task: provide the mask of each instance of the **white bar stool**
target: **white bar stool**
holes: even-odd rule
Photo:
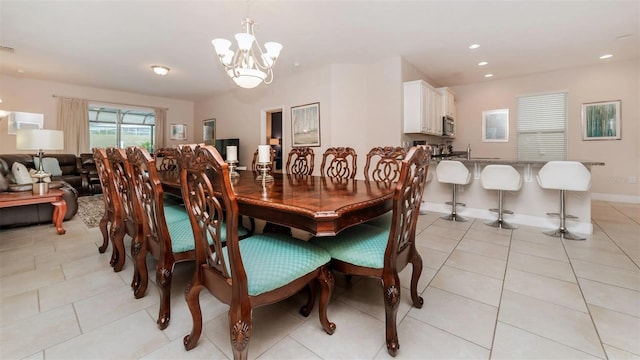
[[[419,212],[420,215],[423,215],[428,214],[428,210],[426,208],[426,200],[422,200],[421,206]],[[426,182],[429,183],[433,178],[433,173],[432,171],[428,171],[427,173],[427,177]]]
[[[498,212],[498,219],[494,221],[486,223],[484,224],[505,229],[516,229],[516,227],[503,220],[503,213],[512,214],[514,213],[509,210],[504,210],[503,205],[503,191],[519,191],[522,184],[522,178],[519,172],[509,165],[487,165],[482,171],[480,175],[481,183],[483,188],[489,190],[498,190],[499,198],[499,204],[498,209],[490,209],[490,211]]]
[[[466,206],[464,203],[459,203],[456,201],[457,185],[465,185],[469,183],[471,178],[471,174],[465,165],[461,161],[443,160],[436,166],[436,178],[441,183],[449,183],[453,185],[453,193],[452,202],[445,202],[453,207],[451,214],[442,217],[443,219],[451,221],[458,221],[462,222],[467,221],[467,219],[457,214],[456,209],[457,205]]]
[[[575,216],[567,215],[565,209],[565,191],[589,191],[591,182],[591,176],[590,172],[582,163],[574,161],[548,161],[540,170],[537,176],[537,180],[541,188],[548,189],[560,190],[560,213],[549,213],[546,215],[558,215],[560,219],[560,225],[558,229],[543,233],[550,236],[559,237],[572,240],[585,240],[585,238],[570,232],[566,227],[565,222],[566,218],[576,218]]]

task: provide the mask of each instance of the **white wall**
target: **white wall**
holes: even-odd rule
[[[629,182],[630,178],[640,179],[640,94],[639,90],[640,78],[640,61],[629,61],[605,63],[601,65],[557,71],[503,80],[491,80],[476,84],[452,87],[456,95],[457,119],[456,139],[454,141],[454,149],[462,150],[470,143],[474,157],[495,157],[515,159],[517,157],[515,125],[516,117],[516,97],[520,95],[557,91],[568,91],[568,159],[600,161],[605,162],[606,166],[593,166],[592,171],[592,191],[594,198],[617,201],[640,202],[640,184]],[[582,141],[581,103],[621,99],[622,140],[596,141]],[[482,110],[508,108],[510,112],[510,134],[508,143],[482,143],[481,138]]]
[[[196,102],[194,109],[196,127],[201,127],[202,120],[216,117],[216,138],[240,138],[240,164],[249,165],[255,150],[260,141],[260,111],[283,105],[283,153],[287,154],[291,147],[290,107],[320,101],[321,146],[313,148],[316,155],[315,173],[319,173],[323,153],[328,147],[349,146],[354,147],[358,154],[358,177],[361,177],[367,152],[374,146],[399,146],[401,142],[401,96],[400,57],[383,60],[374,64],[340,64],[310,69],[304,69],[295,75],[284,78],[278,78],[270,85],[250,90],[240,89],[231,92],[213,95],[211,98]]]
[[[183,142],[193,142],[194,136],[193,117],[193,102],[189,101],[143,95],[118,91],[80,86],[62,83],[21,78],[4,75],[0,75],[0,85],[2,89],[2,102],[0,108],[4,110],[39,113],[44,114],[44,129],[55,129],[57,122],[57,99],[53,95],[97,101],[142,105],[148,107],[161,107],[168,108],[165,142],[168,146]],[[15,135],[8,135],[8,120],[3,118],[0,122],[0,153],[13,153],[20,152],[15,149]],[[187,124],[188,137],[186,141],[169,140],[170,124]],[[202,132],[201,126],[198,131]]]

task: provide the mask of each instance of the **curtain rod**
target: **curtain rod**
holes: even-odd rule
[[[128,106],[143,107],[155,109],[162,109],[168,112],[169,108],[150,106],[146,105],[132,104],[105,101],[97,100],[86,99],[87,101],[92,102],[104,103],[106,104],[121,105]],[[52,96],[53,98],[64,97],[59,95],[53,94]]]

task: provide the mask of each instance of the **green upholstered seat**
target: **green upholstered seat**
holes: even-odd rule
[[[384,228],[373,226],[366,224],[362,224],[345,230],[333,237],[319,238],[315,237],[310,242],[317,245],[328,251],[332,258],[355,265],[369,268],[380,269],[384,267],[384,254],[388,242],[389,232],[389,228]]]
[[[249,295],[254,296],[277,289],[305,275],[314,271],[319,267],[328,263],[331,258],[328,252],[318,246],[296,239],[284,234],[257,234],[240,241],[239,245],[243,263],[247,277]],[[227,247],[223,251],[228,271],[231,271],[228,259]]]
[[[194,250],[195,248],[192,229],[188,215],[185,211],[186,219],[174,221],[170,223],[167,220],[167,227],[171,238],[173,253],[179,253]],[[240,237],[248,234],[248,230],[242,226],[238,226],[238,236]],[[226,224],[222,223],[221,229],[222,241],[226,242]],[[211,239],[209,239],[209,245],[213,244]]]
[[[168,224],[185,220],[189,220],[189,217],[184,207],[185,206],[173,205],[174,204],[169,205],[165,204],[164,207],[164,214],[166,223]]]

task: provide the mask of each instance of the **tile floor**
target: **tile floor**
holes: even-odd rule
[[[397,358],[441,359],[592,358],[640,358],[640,205],[594,201],[592,212],[595,232],[585,241],[563,241],[542,235],[539,229],[522,226],[514,231],[489,228],[481,220],[459,223],[444,222],[435,214],[420,215],[417,242],[425,264],[419,285],[424,301],[423,309],[412,308],[405,289],[398,315],[401,348]],[[228,337],[226,307],[204,291],[201,295],[205,325],[198,347],[188,353],[183,349],[182,339],[191,329],[191,319],[183,297],[183,290],[192,270],[192,263],[177,264],[174,276],[171,325],[162,332],[155,324],[158,308],[157,289],[151,284],[146,297],[136,300],[129,289],[133,266],[129,260],[121,273],[114,273],[108,265],[110,248],[105,255],[96,252],[102,236],[97,228],[88,229],[78,217],[64,223],[68,234],[59,237],[49,225],[0,231],[0,359],[131,359],[192,358],[225,359],[232,357]],[[249,357],[263,359],[369,359],[388,358],[384,336],[384,313],[378,281],[367,279],[355,279],[353,286],[346,290],[342,276],[336,276],[336,291],[329,308],[329,318],[338,325],[335,334],[329,337],[321,329],[316,313],[305,319],[296,312],[305,300],[300,294],[282,303],[256,309]],[[402,284],[409,284],[409,270],[402,273]]]

